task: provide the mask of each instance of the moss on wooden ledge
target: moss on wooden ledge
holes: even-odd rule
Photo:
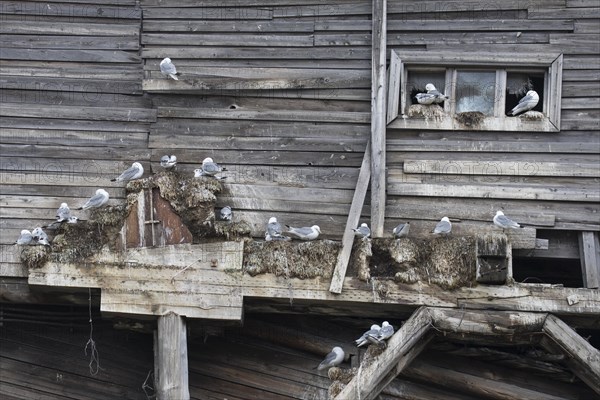
[[[319,240],[306,242],[290,241],[255,241],[249,240],[244,247],[244,271],[253,276],[265,273],[270,273],[288,278],[294,278],[307,279],[319,277],[331,278],[336,264],[338,253],[341,247],[341,243],[328,240]]]

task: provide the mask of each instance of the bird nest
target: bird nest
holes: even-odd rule
[[[446,115],[443,108],[436,104],[428,105],[414,104],[409,106],[408,113],[408,117],[413,118],[421,118],[438,120],[443,119]]]
[[[524,113],[517,116],[519,118],[524,119],[522,120],[537,121],[541,120],[544,118],[544,114],[542,112],[534,111],[528,111]]]
[[[485,118],[485,114],[479,111],[470,111],[466,112],[457,113],[455,117],[457,122],[466,127],[475,127],[479,125]]]
[[[253,277],[259,274],[270,273],[287,278],[294,278],[307,279],[319,277],[331,278],[337,261],[338,253],[341,247],[341,243],[328,240],[320,240],[303,242],[295,241],[257,241],[249,240],[244,247],[244,271]]]

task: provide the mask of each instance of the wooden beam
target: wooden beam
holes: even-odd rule
[[[558,348],[562,352],[568,357],[566,362],[573,372],[591,388],[600,395],[600,351],[594,347],[570,327],[558,318],[552,315],[548,315],[542,328],[548,337],[552,342],[546,341],[541,343],[547,350],[554,351]],[[555,343],[558,346],[553,346],[551,342]]]
[[[386,139],[386,43],[387,17],[387,0],[373,0],[372,21],[372,80],[371,103],[371,141],[372,145],[371,170],[371,237],[383,237],[386,191],[386,178],[385,174],[386,164],[386,151],[385,147]]]
[[[380,384],[382,380],[389,378],[388,374],[395,368],[395,373],[400,373],[407,363],[399,364],[402,358],[411,351],[413,347],[418,346],[425,334],[429,331],[432,319],[426,307],[422,307],[417,310],[395,334],[388,341],[386,350],[380,355],[369,365],[365,367],[359,367],[357,374],[340,393],[336,396],[336,400],[352,400],[356,399],[369,400],[373,399],[378,396],[382,388]],[[417,352],[412,352],[410,357],[415,358]]]
[[[371,145],[368,141],[366,148],[364,157],[362,162],[347,221],[342,240],[342,249],[338,256],[337,263],[332,278],[329,291],[333,293],[341,293],[343,285],[355,235],[352,229],[357,227],[361,214],[370,178],[371,164]]]
[[[595,237],[598,233],[590,232],[580,232],[579,237],[579,252],[582,271],[582,275],[584,287],[589,288],[599,288],[600,284],[600,260],[598,256],[597,240]]]
[[[180,316],[172,312],[170,312],[158,318],[158,342],[155,347],[158,354],[156,358],[158,362],[158,375],[156,389],[158,400],[167,400],[172,399],[185,400],[190,399],[188,379],[188,367],[187,346],[186,327],[185,320]]]

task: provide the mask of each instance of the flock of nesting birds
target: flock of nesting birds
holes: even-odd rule
[[[360,347],[366,344],[372,344],[384,347],[384,349],[387,345],[386,342],[395,332],[394,328],[388,321],[384,321],[381,326],[374,324],[359,338],[355,340],[356,347]],[[316,368],[319,371],[340,365],[343,361],[345,357],[345,352],[341,347],[335,346],[330,353],[327,354],[325,358]]]
[[[428,83],[425,88],[427,93],[417,93],[415,97],[418,103],[423,105],[440,104],[449,99],[449,96],[440,93],[432,83]],[[517,105],[512,110],[507,113],[510,116],[515,116],[530,110],[534,108],[539,103],[539,96],[537,92],[533,90],[529,90],[519,101]]]
[[[265,236],[265,241],[287,241],[293,238],[306,241],[316,240],[322,232],[318,224],[308,227],[293,227],[289,225],[285,225],[287,229],[285,232],[275,216],[269,219],[266,227]],[[39,245],[50,246],[48,236],[42,228],[56,229],[63,223],[77,223],[79,217],[72,215],[67,203],[62,203],[56,213],[56,221],[49,225],[42,227],[36,227],[33,231],[22,230],[20,236],[14,244],[19,245]],[[194,177],[208,177],[223,181],[227,176],[218,176],[223,172],[228,170],[214,162],[212,158],[208,157],[203,160],[201,168],[194,169]],[[110,195],[103,189],[97,189],[96,194],[75,210],[85,210],[99,208],[107,204]],[[131,167],[115,178],[111,179],[112,182],[125,182],[141,178],[144,172],[142,164],[138,162],[134,162]],[[498,211],[493,218],[493,223],[503,229],[510,228],[516,229],[522,227],[504,215],[502,211]],[[432,234],[447,235],[451,233],[452,224],[449,218],[445,216],[435,225]],[[177,164],[177,158],[174,154],[161,157],[160,165],[167,170],[174,170]],[[395,238],[400,238],[408,236],[410,226],[410,222],[400,224],[393,228],[392,233]],[[359,227],[352,229],[357,236],[367,240],[371,235],[371,231],[366,223],[362,223]],[[229,206],[224,206],[219,213],[219,218],[224,221],[231,221],[233,217],[233,209]]]

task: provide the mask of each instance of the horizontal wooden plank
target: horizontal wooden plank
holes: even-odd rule
[[[312,199],[318,203],[324,202],[332,204],[349,205],[352,199],[352,189],[341,190],[332,188],[323,188],[307,187],[310,185],[286,185],[284,181],[279,185],[272,186],[262,185],[250,185],[242,183],[230,184],[225,185],[222,194],[222,198],[241,199],[264,199],[281,201],[292,200],[306,201]],[[294,196],[290,196],[290,188],[293,187]],[[314,204],[313,212],[317,211],[317,204]],[[224,203],[226,200],[218,200]]]
[[[0,78],[0,89],[4,90],[9,89],[45,91],[82,92],[88,93],[87,97],[89,102],[105,97],[109,94],[113,93],[133,95],[142,93],[141,81],[123,81],[88,79],[78,79],[47,77],[38,77],[12,76],[2,75]]]
[[[4,117],[0,119],[0,128],[36,129],[80,130],[85,131],[110,132],[116,131],[125,132],[140,132],[144,133],[149,131],[149,125],[137,122],[103,121],[75,120],[65,119],[56,119],[36,118]]]
[[[576,81],[568,81],[562,83],[562,94],[563,98],[582,98],[587,99],[595,97],[600,97],[600,84],[596,82]],[[597,73],[596,70],[590,69],[589,71]]]
[[[488,32],[499,31],[512,31],[516,32],[521,31],[540,31],[544,32],[553,31],[573,31],[574,27],[573,21],[564,18],[554,21],[545,21],[531,20],[524,24],[522,19],[504,19],[491,22],[484,20],[465,19],[451,20],[445,20],[442,26],[435,20],[429,20],[419,19],[413,20],[401,18],[395,19],[388,15],[387,28],[388,36],[398,31],[418,32],[433,31],[439,32],[441,30],[450,32],[455,31],[461,32],[466,31]],[[371,22],[367,20],[359,21],[351,21],[336,20],[332,21],[315,21],[315,32],[322,31],[337,31],[341,32],[352,31],[365,31],[367,32],[371,30]]]
[[[571,162],[554,162],[533,160],[529,162],[511,161],[480,161],[450,160],[446,161],[421,159],[423,160],[408,160],[404,162],[403,173],[428,174],[473,175],[494,175],[517,176],[554,176],[559,177],[563,176],[584,177],[600,177],[600,165],[596,162],[578,162],[576,159]]]
[[[600,108],[600,97],[582,97],[580,98],[566,98],[562,99],[561,106],[562,109],[591,109],[596,110]]]
[[[547,33],[541,33],[525,32],[518,36],[509,33],[483,32],[439,33],[427,32],[417,34],[409,33],[388,33],[387,38],[387,42],[388,46],[404,45],[427,45],[435,42],[466,45],[471,44],[524,43],[548,43],[549,37]],[[354,46],[361,45],[369,45],[372,39],[370,34],[364,33],[351,34],[343,33],[316,33],[314,40],[315,46],[321,46],[350,45]]]
[[[132,95],[91,90],[89,91],[79,91],[71,89],[86,90],[84,83],[78,83],[76,87],[63,86],[61,87],[54,87],[50,84],[45,87],[51,90],[36,91],[28,89],[35,87],[35,84],[18,83],[20,79],[14,78],[17,83],[4,85],[5,88],[1,91],[0,98],[3,103],[23,104],[24,108],[39,106],[82,106],[101,107],[144,108],[151,109],[150,99],[139,95]],[[108,90],[133,91],[139,89],[139,83],[130,81],[122,81],[124,88],[115,90],[110,89]],[[115,87],[119,82],[117,81],[112,83]],[[29,81],[26,77],[23,81]]]
[[[249,34],[237,34],[233,35],[223,34],[180,34],[168,33],[164,34],[144,33],[141,39],[142,44],[150,46],[159,45],[178,45],[176,46],[189,45],[193,46],[200,42],[204,46],[235,46],[241,43],[247,46],[251,46],[260,47],[264,46],[275,47],[313,47],[313,39],[312,35],[269,34],[267,33],[253,35]]]
[[[195,58],[177,59],[177,68],[188,66],[199,68],[204,67],[208,70],[212,68],[245,68],[249,67],[264,68],[301,68],[314,69],[318,68],[323,69],[370,69],[370,59],[365,58],[359,59],[343,59],[343,56],[338,59],[310,58],[312,57],[304,58],[285,59],[277,58],[231,58],[223,57],[221,58]],[[168,50],[164,52],[158,52],[152,57],[145,56],[146,65],[156,65],[152,69],[157,70],[159,63],[165,55],[171,54]]]
[[[109,4],[95,5],[97,4],[55,3],[28,1],[11,1],[3,3],[0,9],[0,14],[31,15],[51,16],[58,17],[62,16],[73,17],[71,16],[117,19],[141,19],[141,8],[132,6],[117,6]]]
[[[575,24],[574,32],[578,34],[583,33],[592,33],[596,34],[600,33],[600,27],[597,22],[598,21],[590,20],[577,20],[576,19]]]
[[[7,144],[29,144],[53,146],[86,147],[115,147],[119,148],[128,147],[141,148],[147,145],[148,141],[148,133],[124,132],[101,132],[61,130],[27,129],[20,129],[2,128],[2,143]]]
[[[85,107],[63,106],[45,106],[24,104],[4,103],[0,109],[0,116],[7,117],[18,117],[49,118],[51,119],[56,118],[115,121],[142,122],[152,122],[156,120],[156,111],[151,109],[133,108],[125,109],[117,107]]]
[[[54,185],[58,187],[62,186],[83,187],[89,187],[83,191],[91,197],[95,191],[88,188],[90,187],[99,188],[97,187],[110,188],[119,187],[124,185],[109,181],[110,178],[94,175],[85,175],[69,173],[68,170],[62,173],[41,171],[33,171],[21,170],[12,172],[9,170],[3,171],[0,177],[0,183],[4,185]]]
[[[528,19],[535,20],[553,20],[576,19],[596,19],[600,18],[600,7],[572,8],[555,8],[529,7]]]
[[[125,36],[138,37],[140,29],[139,23],[133,24],[89,23],[77,23],[73,22],[65,23],[61,23],[57,21],[37,21],[33,24],[27,24],[22,21],[16,21],[4,20],[0,26],[0,33],[5,34],[29,34],[33,35],[37,34],[77,36]]]
[[[94,63],[43,62],[12,60],[5,60],[0,67],[0,74],[5,75],[40,77],[56,77],[86,79],[92,76],[96,79],[101,80],[105,79],[120,80],[139,80],[142,76],[141,65],[129,64],[120,65],[118,69],[111,65],[106,65]]]
[[[265,7],[240,7],[239,5],[235,7],[222,8],[218,7],[208,7],[172,8],[168,7],[152,8],[146,8],[143,14],[143,18],[148,20],[155,19],[184,19],[213,20],[241,20],[245,21],[252,20],[271,20],[273,17],[273,10]]]
[[[366,60],[370,58],[370,49],[362,47],[344,48],[339,47],[301,48],[290,48],[283,51],[277,48],[229,47],[225,48],[215,47],[171,47],[162,47],[144,48],[141,53],[143,58],[155,58],[160,59],[167,56],[177,54],[185,54],[185,59],[294,59],[310,60],[323,59]],[[421,47],[413,47],[416,51]]]
[[[325,111],[279,110],[252,111],[236,110],[221,110],[207,109],[203,110],[179,108],[158,108],[158,116],[169,118],[190,118],[213,119],[238,120],[261,120],[319,122],[358,123],[370,123],[370,113],[350,112],[337,112],[333,113]]]
[[[141,59],[137,54],[118,50],[63,50],[15,48],[0,48],[0,59],[26,60],[49,61],[67,61],[90,62],[113,63],[139,63]]]
[[[69,36],[47,35],[14,35],[4,34],[0,36],[0,45],[3,47],[26,48],[45,49],[72,49],[103,50],[107,49],[128,50],[138,50],[140,46],[138,38],[134,36],[115,37],[97,36]]]
[[[566,71],[566,69],[600,69],[600,60],[597,56],[587,55],[581,55],[565,54],[563,61],[563,67]]]
[[[542,51],[546,53],[553,53],[558,54],[562,53],[566,55],[589,55],[596,54],[600,48],[600,44],[597,43],[591,44],[580,42],[574,42],[570,44],[541,44],[521,43],[511,44],[497,43],[490,46],[483,46],[477,49],[481,53],[493,53],[497,52],[506,53],[520,53],[531,54]],[[427,46],[428,51],[436,52],[437,51],[459,51],[463,47],[459,44],[449,43],[432,43]]]
[[[310,22],[303,22],[295,21],[292,29],[289,22],[281,21],[264,20],[256,21],[237,21],[220,20],[216,21],[206,20],[170,20],[162,19],[160,20],[144,20],[143,27],[143,32],[183,32],[214,33],[221,32],[225,33],[240,32],[259,33],[288,32],[292,31],[296,33],[310,33],[314,32],[314,23]]]

